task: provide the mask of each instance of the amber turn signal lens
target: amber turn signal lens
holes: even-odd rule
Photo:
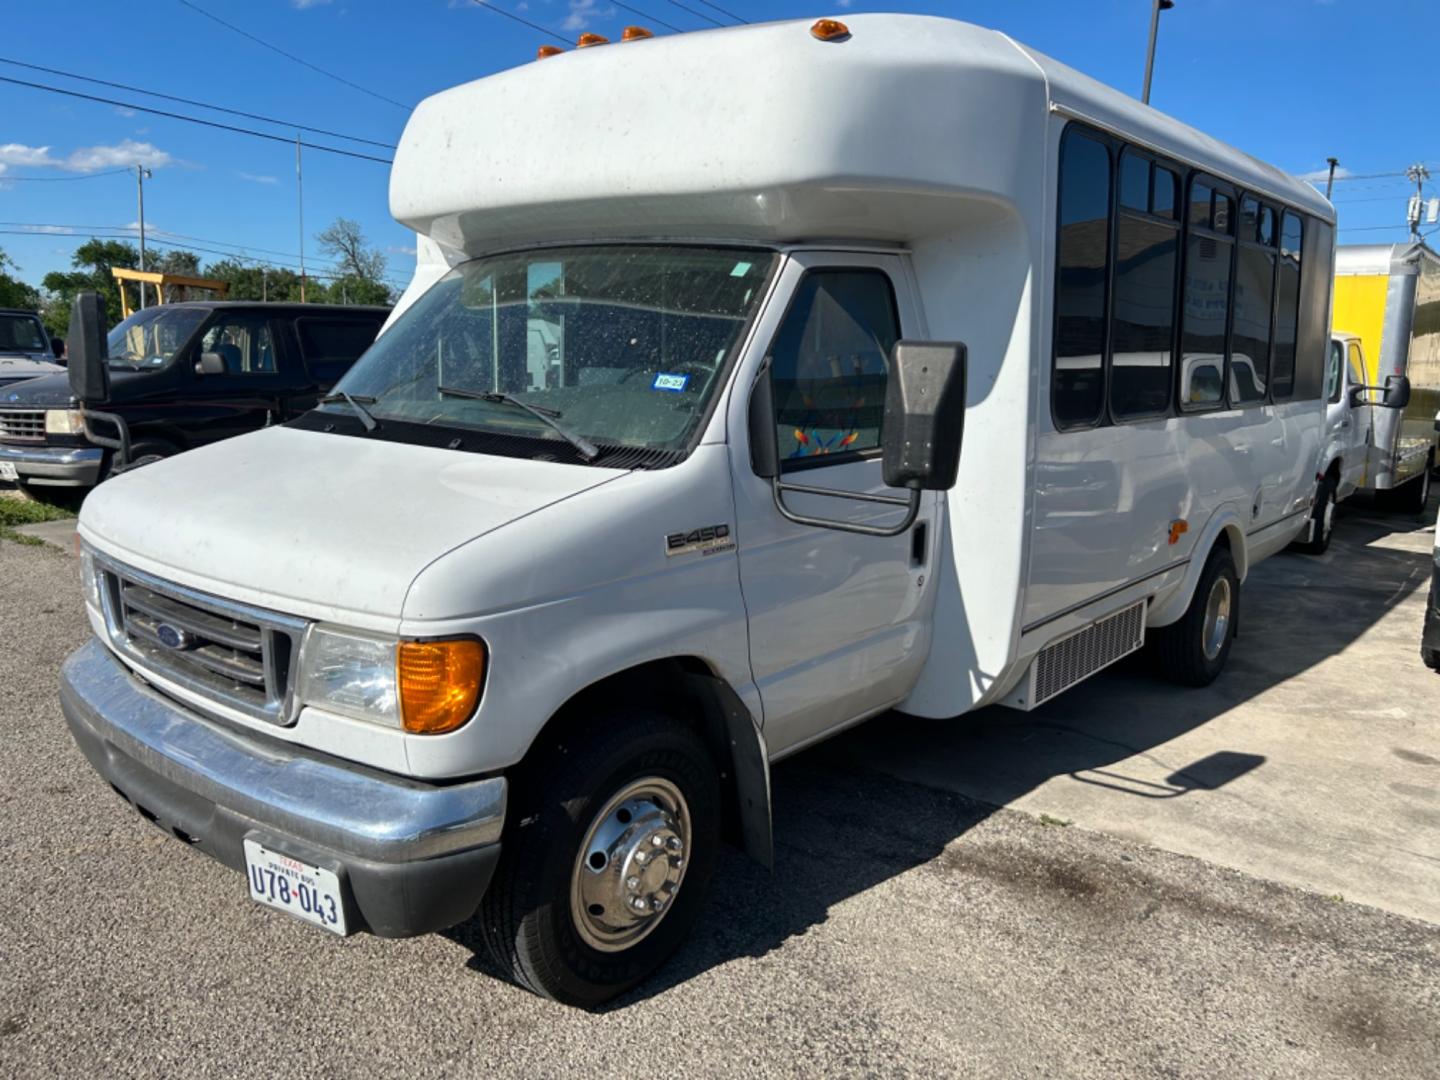
[[[484,645],[473,639],[433,642],[401,642],[398,649],[397,666],[402,725],[405,731],[418,734],[439,734],[455,730],[464,724],[474,712],[484,678],[486,657]]]
[[[639,40],[654,37],[653,33],[649,30],[643,27],[637,26],[626,26],[622,33],[622,41],[626,41]]]
[[[565,51],[563,48],[553,45],[542,45],[537,50],[536,59],[542,59],[561,54]]]
[[[837,41],[846,39],[851,35],[848,27],[842,22],[832,19],[819,19],[811,27],[812,36],[823,41]]]
[[[597,45],[601,45],[609,43],[609,39],[601,35],[591,32],[587,32],[580,35],[577,41],[577,47],[582,48]]]

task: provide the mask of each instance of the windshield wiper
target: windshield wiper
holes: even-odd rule
[[[599,454],[598,448],[584,437],[571,431],[558,422],[557,418],[562,415],[559,411],[535,406],[506,393],[477,391],[441,386],[436,389],[442,396],[451,396],[509,405],[523,410],[539,419],[572,445],[587,462],[595,459]]]
[[[379,428],[379,423],[363,405],[376,403],[377,399],[372,396],[361,395],[353,396],[343,391],[337,391],[318,398],[319,404],[330,404],[343,402],[351,406],[361,421],[364,428],[367,432],[373,432]]]

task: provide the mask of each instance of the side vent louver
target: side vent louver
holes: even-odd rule
[[[1142,600],[1047,646],[1037,656],[1024,683],[1028,691],[1018,703],[1022,708],[1032,709],[1105,667],[1140,648],[1144,644],[1145,604]]]

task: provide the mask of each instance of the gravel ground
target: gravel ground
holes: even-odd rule
[[[1440,1076],[1440,928],[1072,827],[1061,827],[867,769],[861,738],[845,736],[775,769],[777,871],[772,877],[735,854],[722,860],[712,901],[696,936],[659,977],[603,1013],[590,1014],[545,1003],[486,974],[467,928],[412,941],[337,940],[251,904],[241,877],[183,847],[134,815],[91,771],[66,734],[55,697],[56,668],[85,635],[73,558],[0,540],[0,727],[8,734],[0,759],[0,1075],[20,1077],[494,1075],[932,1074],[978,1076]]]

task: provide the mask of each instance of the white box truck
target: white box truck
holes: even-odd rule
[[[64,664],[61,702],[79,746],[124,799],[183,841],[246,873],[253,898],[335,932],[424,933],[474,917],[501,967],[539,994],[588,1005],[633,986],[677,947],[699,912],[722,838],[770,861],[770,763],[888,709],[947,718],[993,702],[1030,710],[1153,638],[1157,664],[1182,684],[1206,684],[1227,661],[1246,572],[1305,528],[1315,486],[1332,272],[1333,211],[1310,187],[990,30],[938,18],[860,14],[839,23],[783,22],[605,45],[552,57],[435,95],[417,106],[400,144],[389,189],[393,215],[419,233],[418,268],[390,323],[325,404],[295,421],[126,473],[89,496],[79,520],[85,599],[95,637]]]

